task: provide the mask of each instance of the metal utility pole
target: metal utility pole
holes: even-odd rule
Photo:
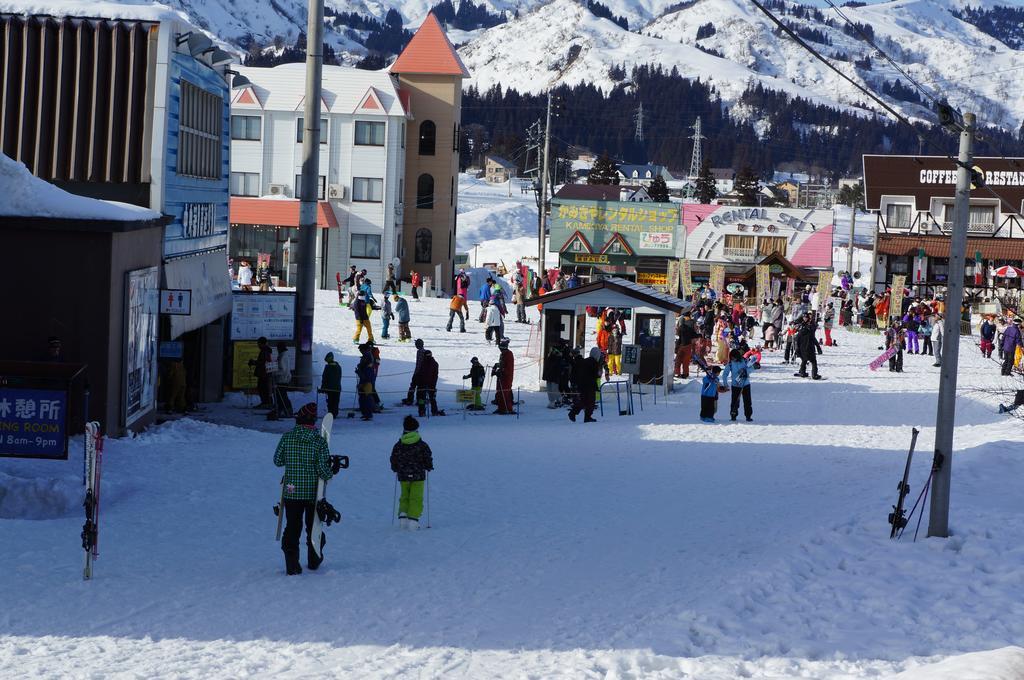
[[[324,0],[309,0],[307,35],[306,79],[303,128],[303,155],[299,215],[299,244],[297,264],[295,333],[296,351],[293,378],[295,385],[306,392],[313,389],[312,353],[316,282],[315,257],[319,180],[320,112],[322,81]]]
[[[965,262],[975,126],[975,114],[965,112],[960,137],[957,181],[954,206],[954,221],[951,243],[946,300],[946,314],[943,331],[943,355],[941,363],[928,533],[929,537],[948,537],[952,454],[961,316],[965,270]]]
[[[549,90],[547,97],[546,126],[545,124],[543,151],[543,167],[541,181],[539,214],[538,231],[538,276],[544,276],[545,258],[545,234],[546,218],[545,214],[548,200],[549,156],[551,115],[552,111],[552,97]]]
[[[851,211],[849,229],[849,236],[847,262],[847,273],[852,282],[853,272],[853,256],[854,240],[855,224],[857,209],[855,202],[851,207]]]
[[[707,138],[701,134],[701,118],[698,116],[695,123],[691,128],[695,133],[689,138],[694,141],[691,159],[690,173],[689,180],[696,180],[699,174],[702,163],[702,154],[701,141]]]

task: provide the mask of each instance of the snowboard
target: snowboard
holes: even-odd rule
[[[313,523],[310,535],[310,540],[314,550],[318,557],[322,559],[323,555],[322,550],[322,543],[323,527],[319,512],[315,510]],[[329,447],[333,422],[333,416],[329,413],[324,416],[321,425],[320,433],[327,443]],[[326,482],[322,479],[318,479],[315,506],[318,507],[321,501],[325,498]]]
[[[870,370],[875,371],[885,363],[898,352],[899,347],[897,345],[893,345],[871,362],[869,366]]]

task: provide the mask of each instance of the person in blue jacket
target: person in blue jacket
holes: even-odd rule
[[[485,282],[480,287],[478,290],[478,299],[481,305],[481,309],[478,320],[481,324],[485,321],[487,309],[491,295],[491,288],[494,283],[494,279],[492,277],[488,276]]]
[[[752,411],[751,394],[749,373],[750,369],[740,349],[733,349],[730,354],[730,360],[722,372],[721,380],[722,386],[731,386],[731,399],[730,412],[731,420],[735,421],[738,415],[740,399],[742,395],[745,416],[747,421],[752,421]]]
[[[720,385],[719,376],[722,370],[721,367],[716,365],[711,367],[706,373],[702,381],[701,394],[701,405],[700,418],[702,422],[709,423],[715,422],[714,416],[717,409],[717,405]]]

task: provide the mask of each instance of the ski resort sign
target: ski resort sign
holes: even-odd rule
[[[589,254],[633,258],[641,256],[672,257],[678,244],[679,206],[660,204],[649,204],[621,201],[606,201],[563,199],[553,199],[549,221],[550,229],[550,251],[561,253],[574,264],[579,256]]]
[[[28,389],[2,386],[0,390],[0,457],[24,457],[58,459],[67,459],[67,440],[66,421],[68,393],[62,390],[44,389]]]

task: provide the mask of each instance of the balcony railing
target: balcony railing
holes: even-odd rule
[[[723,254],[726,259],[749,261],[756,259],[756,249],[752,248],[746,248],[724,247]]]
[[[968,224],[968,234],[976,234],[993,235],[996,230],[996,223],[978,223],[972,222]],[[942,231],[945,233],[951,233],[953,229],[953,222],[947,221],[942,223]]]

